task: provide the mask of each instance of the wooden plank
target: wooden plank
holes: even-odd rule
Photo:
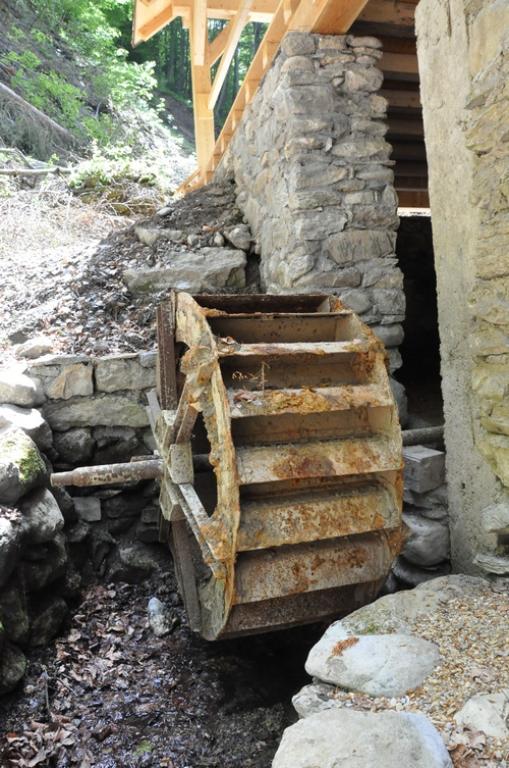
[[[388,24],[398,26],[414,27],[415,7],[415,3],[404,0],[371,0],[359,15],[359,21],[374,22],[378,24]]]
[[[253,0],[241,0],[239,10],[228,26],[228,35],[223,53],[213,81],[208,101],[208,109],[213,110],[218,98],[223,84],[225,80],[241,34],[248,20],[249,12]]]
[[[157,393],[161,407],[165,410],[176,409],[178,400],[177,393],[175,347],[174,335],[175,331],[175,296],[173,292],[167,302],[158,306],[156,311],[158,351],[157,366]]]
[[[378,65],[385,75],[393,78],[403,76],[418,76],[418,65],[417,56],[413,54],[386,52],[384,51],[381,59]]]
[[[415,119],[389,116],[388,121],[389,130],[388,131],[388,136],[410,137],[415,140],[415,138],[423,138],[424,134],[423,120],[419,117],[413,118]]]
[[[419,90],[403,90],[387,88],[382,88],[379,94],[388,100],[389,109],[404,109],[421,110],[422,108]]]
[[[228,39],[231,22],[231,20],[216,36],[208,45],[207,58],[207,63],[209,67],[212,67],[223,54]]]
[[[429,210],[430,205],[429,194],[428,190],[411,190],[399,189],[396,185],[396,189],[398,196],[399,206],[400,208],[415,209],[422,209]]]

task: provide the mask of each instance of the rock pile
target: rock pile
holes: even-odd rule
[[[395,562],[388,584],[389,591],[417,586],[423,582],[450,573],[450,542],[447,488],[445,481],[445,453],[423,446],[408,446],[403,449],[405,466],[404,475],[404,499],[403,518],[408,530],[408,535],[402,552]]]
[[[54,495],[48,490],[48,465],[33,439],[19,428],[11,427],[0,431],[0,695],[14,688],[25,672],[26,661],[24,651],[29,648],[46,644],[57,632],[67,613],[67,600],[75,597],[80,585],[80,578],[69,561],[63,529],[66,521]]]
[[[101,242],[73,254],[71,260],[65,248],[52,255],[52,259],[34,274],[29,265],[5,262],[3,275],[4,303],[10,313],[4,317],[5,334],[0,327],[0,349],[14,357],[30,358],[50,351],[62,353],[101,355],[123,351],[128,352],[150,348],[155,340],[155,309],[171,288],[185,289],[194,292],[252,292],[258,290],[258,261],[251,233],[236,202],[235,191],[231,183],[210,185],[179,200],[174,200],[152,217],[119,232],[115,232]]]
[[[429,581],[412,590],[386,596],[331,625],[309,654],[305,669],[314,679],[294,697],[293,704],[301,720],[286,731],[273,763],[274,768],[305,768],[334,765],[343,768],[354,768],[371,765],[392,766],[397,762],[407,768],[450,768],[454,765],[474,765],[485,768],[507,768],[509,751],[509,665],[505,648],[509,618],[509,593],[504,583],[499,584],[468,576],[448,576]]]

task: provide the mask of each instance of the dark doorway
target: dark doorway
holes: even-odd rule
[[[397,238],[396,253],[404,278],[404,288],[406,299],[406,318],[404,324],[405,337],[401,349],[403,364],[395,376],[405,386],[408,398],[409,421],[408,427],[430,426],[443,423],[443,407],[440,372],[440,351],[434,259],[431,220],[428,209],[420,211],[400,209],[400,225]]]

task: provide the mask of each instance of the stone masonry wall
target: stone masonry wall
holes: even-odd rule
[[[139,581],[157,568],[159,523],[158,490],[154,481],[95,488],[51,488],[49,480],[50,471],[70,469],[80,465],[127,461],[134,455],[149,455],[154,448],[145,407],[145,392],[155,385],[155,352],[97,358],[57,354],[0,370],[0,695],[13,689],[25,672],[27,649],[47,644],[58,631],[68,614],[68,607],[79,599],[82,582],[95,576],[111,581]]]
[[[417,13],[418,50],[430,184],[440,328],[448,476],[453,559],[456,567],[473,570],[478,566],[491,573],[509,574],[509,409],[506,401],[509,391],[509,137],[507,118],[509,111],[509,4],[496,0],[420,0]]]
[[[262,288],[269,293],[327,291],[337,294],[366,322],[373,325],[389,349],[401,344],[405,304],[401,275],[394,252],[398,218],[389,143],[385,142],[387,101],[378,94],[384,76],[376,66],[381,54],[381,44],[377,39],[290,33],[282,41],[281,50],[244,115],[217,173],[217,179],[233,178],[237,188],[237,202],[249,222],[260,254]],[[390,362],[393,370],[401,364],[395,351]]]

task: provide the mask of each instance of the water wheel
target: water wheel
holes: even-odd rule
[[[386,368],[383,346],[373,333],[334,297],[323,295],[273,296],[196,296],[180,293],[158,310],[159,394],[162,408],[154,427],[162,460],[161,501],[163,524],[173,552],[178,580],[192,628],[208,639],[263,632],[329,618],[349,612],[377,596],[401,543],[402,465],[400,426]]]

